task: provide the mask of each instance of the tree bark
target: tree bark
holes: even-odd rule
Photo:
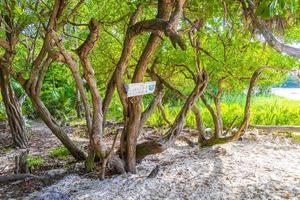
[[[160,104],[161,104],[161,101],[164,95],[164,91],[163,90],[159,90],[155,97],[153,99],[150,103],[146,109],[141,115],[140,123],[139,132],[140,133],[143,127],[143,126],[145,123],[149,118],[154,111],[156,107]]]
[[[122,54],[120,58],[115,71],[108,85],[108,89],[107,89],[103,105],[104,119],[109,106],[115,87],[117,87],[119,96],[122,104],[124,108],[125,113],[127,109],[127,105],[126,92],[123,86],[122,78],[127,67],[129,59],[131,55],[134,43],[136,36],[144,32],[149,32],[156,33],[159,31],[164,32],[167,37],[171,40],[173,46],[179,45],[181,49],[185,50],[186,46],[184,42],[181,38],[176,32],[176,28],[178,24],[179,18],[182,12],[183,5],[185,1],[183,0],[176,0],[175,8],[169,20],[165,20],[158,18],[137,22],[137,17],[142,9],[140,5],[132,16],[126,34],[123,47]],[[159,9],[163,10],[162,2],[171,2],[164,5],[169,6],[174,1],[170,0],[165,0],[163,1],[159,1]]]
[[[102,111],[103,109],[103,116],[104,122],[103,120],[104,125],[106,120],[106,115],[108,111],[109,107],[111,101],[116,87],[118,87],[119,96],[122,95],[119,91],[123,90],[122,80],[121,82],[124,73],[126,69],[130,58],[132,53],[135,40],[135,36],[130,34],[129,28],[128,28],[126,32],[122,51],[121,56],[118,62],[115,70],[108,84],[105,96],[103,102]],[[132,15],[130,19],[128,27],[132,26],[132,25],[136,23],[138,17],[141,13],[142,9],[141,5],[138,5],[135,11]],[[127,105],[124,105],[124,100],[120,99],[122,104],[124,108]]]
[[[161,101],[160,103],[159,101],[158,106],[158,107],[165,122],[169,125],[171,125],[171,123],[167,117],[164,107]]]
[[[85,41],[76,51],[80,59],[82,66],[83,66],[84,76],[90,89],[92,97],[93,112],[92,125],[92,129],[90,135],[90,147],[89,158],[87,162],[91,164],[94,160],[94,153],[96,153],[99,158],[103,159],[105,156],[105,150],[103,142],[103,120],[102,105],[102,101],[101,97],[97,88],[97,84],[95,79],[94,72],[92,65],[88,57],[89,53],[96,43],[99,37],[99,24],[95,19],[91,19],[89,27],[90,33],[88,37]],[[87,166],[89,169],[87,170],[91,170],[91,167]]]
[[[28,145],[28,141],[25,128],[25,124],[22,116],[20,106],[14,93],[10,80],[10,75],[9,71],[12,67],[13,59],[15,55],[15,48],[17,41],[17,37],[18,33],[14,30],[13,31],[14,24],[13,20],[8,17],[9,16],[4,16],[6,24],[12,29],[10,33],[6,31],[6,40],[5,42],[6,46],[4,46],[5,52],[3,56],[4,57],[0,57],[0,87],[3,100],[5,107],[10,128],[10,131],[12,135],[13,141],[15,146],[21,148],[26,148]]]
[[[186,96],[183,94],[177,89],[169,83],[156,73],[155,73],[154,70],[147,72],[153,75],[151,76],[155,76],[158,80],[159,81],[171,91],[178,97],[182,100],[185,101],[188,99],[188,96]],[[197,129],[201,135],[204,135],[205,131],[205,129],[201,113],[201,110],[194,104],[191,108],[191,110],[193,113],[195,117]],[[195,78],[195,84],[197,81],[195,76]],[[194,74],[193,75],[194,77]]]
[[[81,118],[82,114],[82,109],[81,98],[80,93],[77,87],[76,88],[75,93],[76,97],[75,104],[77,117],[78,119]]]
[[[21,148],[26,148],[28,145],[28,141],[26,133],[25,124],[23,118],[21,114],[20,106],[16,98],[9,79],[9,75],[6,71],[6,70],[1,67],[0,70],[0,81],[1,93],[5,107],[8,121],[13,140],[15,146]]]
[[[74,158],[78,160],[85,160],[86,157],[82,150],[81,150],[75,145],[64,131],[58,124],[54,119],[50,113],[41,100],[39,96],[33,95],[30,94],[32,93],[27,93],[31,100],[35,108],[35,109],[41,118],[50,129],[52,132],[62,143],[69,151]]]
[[[136,146],[138,134],[140,129],[141,111],[142,96],[137,96],[128,98],[127,105],[122,108],[126,111],[124,114],[125,124],[121,144],[121,155],[125,158],[127,170],[132,173],[136,173]],[[154,32],[156,33],[151,33],[150,37],[144,50],[138,61],[132,80],[132,83],[137,83],[142,81],[147,69],[147,66],[151,59],[156,49],[161,41],[162,32]],[[158,2],[158,10],[157,19],[161,19],[166,20],[169,18],[171,12],[170,7],[171,0],[162,0]],[[180,13],[178,16],[173,14],[168,24],[167,25],[167,29],[174,30],[174,24],[176,24],[179,19],[180,15],[182,11],[182,0],[177,0],[177,3],[180,4],[178,10],[175,11]],[[134,29],[130,29],[134,31]]]
[[[218,138],[220,131],[220,123],[218,119],[218,117],[212,106],[210,105],[204,95],[205,94],[201,95],[201,99],[203,103],[206,107],[210,113],[212,117],[214,125],[214,133],[212,137],[214,138]]]
[[[48,67],[52,61],[52,56],[58,59],[62,59],[61,55],[55,53],[55,51],[51,51],[50,36],[51,31],[56,29],[57,20],[61,16],[63,11],[66,6],[66,1],[56,0],[55,1],[53,8],[47,24],[46,31],[42,47],[38,55],[33,62],[31,71],[29,79],[26,80],[20,73],[15,72],[13,68],[9,68],[10,75],[14,77],[20,83],[30,99],[41,118],[45,123],[64,145],[76,159],[81,160],[85,160],[85,155],[70,139],[64,131],[56,122],[50,113],[41,100],[39,95],[42,84]],[[11,46],[15,46],[17,39],[17,35],[23,30],[19,30],[19,28],[13,24],[13,14],[6,16],[9,18],[7,22],[10,30],[7,31],[7,37],[10,42]],[[7,52],[15,53],[13,47]],[[46,59],[47,53],[48,57]],[[2,69],[2,63],[1,66]]]
[[[251,78],[247,94],[246,101],[244,109],[244,115],[243,120],[237,132],[232,135],[231,136],[222,138],[218,137],[213,137],[203,141],[202,142],[200,145],[201,146],[211,146],[215,144],[220,144],[229,142],[234,141],[240,138],[246,131],[248,127],[250,119],[250,110],[252,94],[253,92],[257,81],[264,70],[271,69],[280,71],[281,70],[270,66],[264,66],[259,68],[253,73],[253,74]]]
[[[141,114],[141,108],[142,96],[137,96],[135,97],[130,97],[128,100],[128,110],[124,113],[128,116],[125,117],[125,125],[122,139],[123,139],[122,143],[124,148],[126,145],[126,149],[121,150],[126,161],[128,171],[132,173],[136,173],[135,167],[136,161],[135,157],[136,153],[136,146],[137,138],[140,126]],[[156,48],[161,40],[159,35],[152,34],[144,50],[136,67],[136,70],[131,83],[137,83],[142,81],[146,70],[147,64],[150,60],[152,55],[155,51]]]
[[[137,145],[136,156],[137,160],[140,160],[151,154],[161,153],[162,152],[171,146],[174,142],[176,138],[181,132],[188,112],[194,104],[197,99],[203,93],[206,88],[207,84],[207,75],[205,71],[203,71],[201,75],[197,75],[197,82],[195,88],[186,101],[183,107],[177,116],[175,121],[164,137],[161,138],[157,140],[153,140],[142,143]]]

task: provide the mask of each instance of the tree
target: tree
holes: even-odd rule
[[[93,170],[96,160],[101,162],[103,178],[106,164],[110,163],[121,173],[127,172],[135,173],[137,161],[150,154],[159,153],[171,146],[182,131],[189,111],[193,112],[198,133],[201,146],[236,140],[245,132],[249,123],[251,95],[256,82],[264,70],[272,68],[288,69],[287,65],[298,64],[297,60],[276,53],[273,49],[283,52],[298,58],[298,49],[283,44],[272,33],[272,29],[260,14],[265,12],[264,8],[271,8],[270,1],[229,1],[209,0],[199,1],[169,0],[124,2],[107,0],[73,1],[66,0],[44,1],[40,3],[35,0],[1,1],[1,35],[0,46],[5,50],[1,59],[0,80],[3,98],[7,108],[7,113],[13,119],[21,119],[20,112],[9,82],[11,77],[21,85],[40,117],[77,160],[85,160],[87,172]],[[58,98],[51,102],[45,97],[58,93],[66,99],[82,100],[89,144],[88,156],[71,140],[57,121],[58,115],[68,115],[65,109],[58,110],[50,107]],[[165,135],[160,138],[138,143],[138,139],[144,124],[157,107],[164,113],[162,103],[170,99],[180,99],[182,106],[174,122],[168,122],[169,126]],[[224,123],[222,109],[222,97],[224,93],[236,91],[241,92],[247,88],[250,79],[250,83],[243,117],[235,118],[229,123]],[[118,112],[123,119],[124,128],[120,140],[119,152],[114,152],[115,139],[113,147],[109,149],[103,142],[104,131],[110,108],[119,106]],[[124,87],[125,83],[137,83],[152,79],[158,84],[153,98],[140,96],[128,98]],[[213,121],[214,131],[207,139],[202,114],[203,109],[208,109]],[[262,33],[270,47],[264,45],[258,34],[249,27],[249,22]],[[60,81],[69,80],[64,84],[60,83],[60,89],[55,87],[48,92],[50,80]],[[263,85],[273,80],[280,80],[279,76],[268,75],[268,81],[263,76]],[[233,133],[232,129],[236,124],[240,127],[237,133]],[[20,121],[10,121],[20,127],[24,124]],[[71,91],[69,96],[57,90]],[[282,11],[289,3],[274,10]],[[222,138],[224,133],[230,133],[229,137]],[[297,32],[288,27],[286,31]],[[16,128],[21,133],[23,128]],[[72,107],[71,103],[66,107]]]
[[[26,148],[28,145],[28,141],[25,128],[25,124],[21,114],[20,107],[18,100],[17,100],[10,82],[10,71],[12,67],[15,54],[15,50],[18,36],[21,30],[15,27],[15,22],[5,13],[1,12],[0,20],[0,27],[4,26],[6,30],[4,34],[5,34],[5,39],[0,39],[0,45],[5,51],[4,55],[0,57],[0,84],[1,92],[6,111],[7,116],[13,140],[15,146],[21,148]],[[6,8],[11,9],[7,4]],[[5,5],[0,5],[1,7]]]

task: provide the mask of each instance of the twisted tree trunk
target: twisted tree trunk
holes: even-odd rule
[[[184,125],[188,111],[194,106],[195,102],[204,91],[206,89],[207,83],[207,75],[205,71],[203,71],[202,74],[197,76],[197,80],[195,88],[186,101],[183,107],[177,116],[175,121],[164,137],[161,138],[157,140],[153,140],[142,143],[137,145],[136,150],[136,156],[137,160],[140,160],[151,154],[161,153],[162,152],[171,146],[174,142],[177,136],[180,135]]]
[[[12,67],[13,59],[15,55],[14,50],[15,52],[15,48],[17,41],[17,37],[18,33],[14,29],[10,33],[6,31],[6,41],[2,41],[7,45],[4,46],[5,52],[3,56],[4,57],[0,57],[0,87],[3,100],[5,107],[10,128],[10,132],[11,132],[14,143],[15,146],[21,148],[26,148],[28,145],[28,140],[26,135],[25,124],[21,114],[20,106],[17,100],[10,82],[10,75],[9,71]],[[4,19],[8,26],[13,27],[14,25],[14,21],[5,15]]]
[[[124,113],[125,124],[121,144],[121,154],[123,158],[125,158],[127,170],[132,173],[136,173],[136,146],[138,134],[140,129],[141,119],[141,110],[142,96],[137,96],[128,98],[127,104],[123,107],[125,112]],[[161,41],[162,32],[155,32],[150,35],[149,39],[145,48],[138,62],[132,79],[132,83],[142,82],[147,69],[147,65],[150,61],[156,49]],[[158,4],[158,10],[157,19],[161,19],[166,20],[169,18],[171,12],[170,7],[170,0],[161,0]],[[180,14],[183,5],[181,0],[177,0],[179,5],[178,11]],[[167,24],[174,26],[178,19],[178,16],[173,23]],[[120,95],[122,93],[119,91]],[[121,99],[125,97],[123,96]],[[171,17],[170,22],[172,18]]]
[[[47,24],[45,31],[45,37],[43,37],[43,44],[37,56],[33,61],[30,73],[30,77],[26,80],[21,73],[16,72],[8,63],[8,61],[13,62],[5,57],[5,68],[9,70],[10,75],[14,77],[14,79],[18,80],[21,85],[25,91],[27,95],[31,100],[37,112],[45,123],[64,145],[76,159],[81,160],[85,160],[85,155],[71,140],[60,126],[56,122],[50,113],[41,100],[39,96],[46,72],[47,72],[49,66],[54,58],[58,60],[63,58],[62,56],[56,53],[55,50],[51,49],[51,41],[50,35],[51,31],[56,30],[58,18],[63,14],[63,11],[66,6],[66,1],[55,0],[55,2]],[[13,54],[15,53],[14,46],[18,42],[17,37],[22,31],[21,27],[14,25],[14,16],[11,12],[10,14],[5,16],[6,23],[10,29],[6,31],[6,37],[9,42],[4,48],[8,48],[7,52]],[[3,63],[1,58],[1,60],[1,70]],[[80,2],[76,5],[80,5],[82,1]],[[63,23],[59,24],[63,26]],[[9,57],[12,59],[12,56]]]
[[[100,95],[98,90],[93,68],[88,56],[89,53],[96,43],[99,37],[99,26],[98,22],[94,19],[92,19],[89,25],[90,33],[88,37],[85,41],[76,51],[79,57],[83,67],[84,75],[91,92],[93,109],[92,116],[92,129],[89,136],[90,138],[89,156],[88,157],[86,166],[88,171],[92,171],[94,159],[96,153],[99,158],[104,159],[106,152],[103,142],[103,122],[102,103],[102,99]]]
[[[252,96],[256,83],[263,71],[268,69],[280,71],[282,70],[269,66],[264,66],[259,68],[253,73],[253,74],[250,81],[246,99],[246,101],[244,109],[244,115],[243,120],[237,132],[228,137],[219,137],[216,135],[208,139],[201,141],[203,142],[198,145],[203,146],[211,146],[216,144],[220,144],[229,142],[234,141],[240,138],[246,131],[248,127],[250,120],[250,116],[251,100]],[[215,125],[216,125],[217,121],[214,121]]]
[[[62,143],[68,150],[75,159],[80,160],[85,160],[86,157],[82,150],[78,147],[76,145],[68,136],[65,132],[58,124],[54,119],[44,104],[41,100],[39,96],[32,94],[29,92],[27,93],[31,100],[35,109],[41,118],[48,127],[52,132]]]
[[[23,118],[21,114],[20,106],[16,98],[12,87],[9,79],[9,75],[3,67],[1,67],[0,70],[0,84],[1,92],[7,115],[7,117],[14,144],[17,147],[22,148],[26,148],[28,145],[28,141],[25,128],[25,124]]]

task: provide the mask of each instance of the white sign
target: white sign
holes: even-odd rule
[[[150,94],[154,92],[155,90],[156,82],[154,81],[152,82],[137,83],[127,84],[126,83],[125,88],[127,92],[127,97],[139,96],[141,95]]]

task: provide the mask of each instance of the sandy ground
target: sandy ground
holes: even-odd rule
[[[49,193],[59,193],[67,198],[80,200],[93,199],[97,200],[102,199],[126,199],[130,200],[137,199],[243,199],[300,199],[300,144],[291,141],[285,138],[274,137],[270,135],[252,135],[246,136],[244,140],[202,149],[180,146],[173,147],[161,154],[150,156],[138,165],[138,172],[136,175],[128,174],[117,176],[101,181],[97,179],[84,178],[75,174],[67,176],[56,183],[46,188],[41,191],[30,194],[26,199],[35,199]],[[159,164],[160,168],[157,178],[147,178],[148,174]]]
[[[29,149],[29,154],[32,156],[42,156],[45,160],[48,165],[53,164],[51,159],[49,157],[49,150],[52,148],[60,145],[59,141],[43,123],[39,122],[30,122],[31,126],[27,129],[28,133]],[[10,146],[5,146],[4,144],[8,144],[12,143],[10,133],[7,131],[0,134],[0,140],[4,143],[2,148],[0,148],[0,175],[4,175],[13,173],[14,167],[14,162],[15,156],[19,154],[21,151]]]

